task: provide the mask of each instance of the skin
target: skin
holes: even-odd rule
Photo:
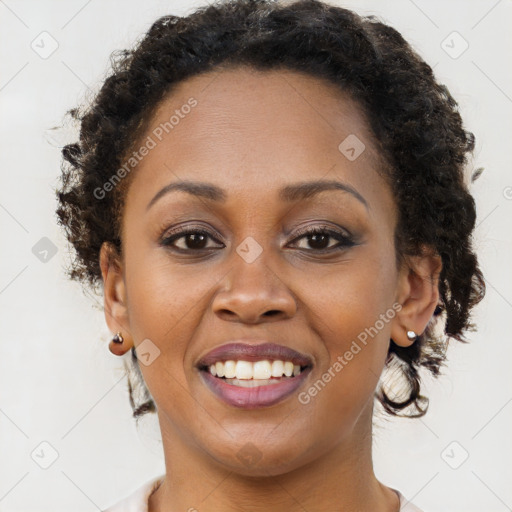
[[[393,241],[398,211],[390,188],[380,173],[383,166],[360,106],[330,83],[293,71],[258,71],[242,67],[205,73],[182,82],[161,103],[141,141],[193,96],[199,103],[143,159],[130,177],[122,222],[123,256],[118,260],[106,243],[99,254],[104,284],[106,321],[113,332],[121,331],[125,340],[121,346],[111,343],[110,350],[119,356],[149,337],[161,353],[149,366],[139,365],[157,406],[166,463],[166,478],[149,499],[149,512],[185,511],[193,507],[202,512],[326,510],[394,512],[399,510],[398,495],[377,480],[372,469],[371,438],[374,392],[385,363],[390,337],[400,346],[408,346],[407,330],[423,333],[438,301],[439,256],[428,254],[410,259],[398,269]],[[200,357],[228,341],[241,338],[271,340],[311,356],[314,368],[298,392],[270,407],[246,411],[223,403],[204,385],[195,366]],[[396,305],[402,307],[355,357],[306,405],[300,403],[297,396],[325,374],[363,330]],[[282,201],[277,194],[283,186],[316,179],[340,181],[353,187],[366,200],[366,206],[350,193],[335,189],[293,202]],[[177,191],[162,196],[148,209],[148,203],[165,185],[184,180],[210,182],[225,190],[227,198],[223,203]],[[339,241],[331,237],[322,243],[297,233],[297,228],[318,226],[352,234],[355,244],[325,255],[320,248],[337,246]],[[180,237],[174,245],[189,252],[180,254],[159,243],[177,225],[210,231],[202,252],[190,237]],[[337,147],[349,134],[356,134],[367,149],[352,162]],[[235,251],[250,236],[262,247],[262,253],[250,264]],[[247,465],[238,455],[250,449],[257,454],[257,461]]]

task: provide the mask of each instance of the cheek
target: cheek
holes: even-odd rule
[[[208,285],[208,277],[198,279],[198,272],[190,270],[192,266],[171,264],[162,249],[149,246],[144,248],[127,242],[125,266],[130,324],[136,341],[152,336],[157,340],[161,341],[170,337],[170,333],[181,332],[188,316],[197,300],[198,294],[206,292]]]
[[[336,269],[325,281],[300,292],[302,297],[310,297],[310,301],[304,308],[313,312],[309,320],[323,341],[323,355],[316,384],[307,390],[303,402],[317,401],[315,414],[322,414],[329,411],[336,412],[342,417],[355,419],[375,390],[387,356],[392,321],[396,314],[396,310],[393,306],[396,275],[393,264],[393,252],[390,257],[371,258],[366,257],[351,261],[349,265]]]
[[[397,276],[393,261],[393,252],[379,251],[370,248],[360,251],[344,264],[333,268],[329,273],[322,276],[320,280],[310,280],[302,283],[301,290],[297,293],[308,300],[305,309],[314,311],[315,322],[322,333],[322,339],[329,340],[329,351],[342,351],[350,340],[355,339],[367,329],[377,328],[380,334],[390,333],[390,320],[394,315],[393,302],[395,297]],[[382,322],[382,315],[386,315],[387,321]]]
[[[389,343],[389,330],[391,315],[379,317],[382,311],[378,306],[377,301],[368,301],[365,308],[358,302],[346,302],[338,309],[337,314],[330,317],[330,326],[321,333],[325,344],[326,358],[325,364],[321,364],[310,383],[298,396],[298,401],[304,409],[305,426],[315,433],[314,447],[320,451],[330,448],[331,444],[349,436],[354,430],[359,419],[373,397],[386,359]],[[315,418],[310,424],[308,418]]]
[[[151,356],[150,364],[139,364],[145,382],[158,407],[164,410],[171,409],[178,413],[173,417],[178,418],[177,424],[181,424],[185,436],[187,412],[190,407],[190,397],[186,390],[188,386],[184,362],[188,346],[198,322],[198,311],[194,307],[198,302],[198,294],[202,291],[194,287],[194,283],[185,277],[186,273],[171,271],[170,266],[149,258],[142,264],[134,258],[130,261],[128,257],[126,262],[127,276],[127,292],[129,304],[130,329],[136,346],[147,347]]]
[[[170,266],[161,258],[155,258],[155,251],[132,248],[127,247],[125,265],[130,329],[136,346],[148,339],[157,347],[158,359],[154,359],[157,364],[142,368],[150,381],[153,373],[163,374],[166,370],[171,372],[174,377],[183,382],[183,358],[194,324],[197,320],[194,315],[194,305],[197,301],[198,290],[194,290],[194,285],[185,277],[186,273],[171,270]]]
[[[186,358],[193,340],[201,323],[213,289],[221,276],[205,269],[199,270],[192,265],[170,263],[170,258],[160,249],[144,249],[127,245],[125,265],[130,328],[136,346],[148,339],[157,346],[158,357],[153,364],[146,366],[141,365],[141,370],[153,396],[158,401],[160,390],[167,394],[167,401],[169,390],[173,390],[172,394],[177,401],[183,390],[189,387],[188,380],[191,361]]]

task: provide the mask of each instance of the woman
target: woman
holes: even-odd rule
[[[464,340],[473,306],[484,296],[484,282],[471,244],[476,210],[464,173],[475,139],[464,128],[454,100],[398,32],[383,23],[316,0],[302,0],[286,4],[264,0],[231,0],[202,8],[184,18],[168,16],[158,19],[134,50],[122,52],[90,108],[71,112],[81,123],[80,141],[65,147],[58,217],[77,253],[70,277],[103,289],[106,321],[113,334],[109,349],[119,357],[131,351],[130,395],[135,418],[156,411],[162,435],[167,470],[107,511],[198,511],[271,510],[418,511],[399,491],[380,484],[373,471],[371,450],[374,401],[393,415],[422,416],[428,401],[421,393],[419,371],[422,366],[437,376],[448,339]],[[137,404],[133,393],[139,375],[143,399]],[[400,376],[400,383],[380,378],[384,371]]]

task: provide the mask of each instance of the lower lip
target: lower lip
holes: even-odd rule
[[[249,409],[253,409],[271,406],[283,400],[295,392],[301,385],[311,371],[311,367],[308,367],[298,375],[294,377],[285,378],[278,383],[249,388],[242,387],[229,384],[222,378],[215,377],[208,371],[200,371],[203,380],[211,391],[227,404],[240,408]]]

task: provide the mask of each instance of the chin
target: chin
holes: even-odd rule
[[[275,445],[264,450],[260,448],[261,444],[256,444],[249,441],[241,445],[237,450],[233,458],[233,451],[225,452],[220,456],[212,455],[216,462],[222,465],[225,469],[233,472],[238,475],[254,477],[262,477],[277,476],[292,472],[306,464],[316,457],[312,456],[308,458],[305,453],[298,454],[296,449],[297,443],[293,443],[294,446],[287,445],[280,449]],[[312,449],[310,453],[315,452]]]

